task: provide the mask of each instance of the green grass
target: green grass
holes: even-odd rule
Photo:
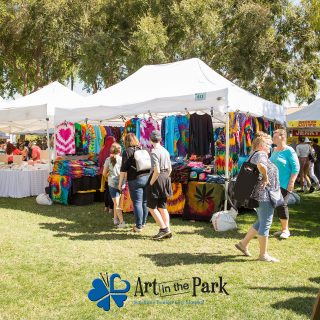
[[[185,221],[179,218],[172,219],[173,239],[162,242],[151,241],[150,237],[158,231],[151,217],[144,233],[136,235],[128,230],[117,230],[112,227],[111,216],[103,213],[101,203],[83,207],[53,205],[49,207],[36,205],[34,197],[20,200],[0,198],[0,319],[158,319],[309,319],[316,296],[319,290],[320,272],[319,236],[320,198],[319,194],[304,195],[302,205],[292,207],[290,224],[292,236],[289,240],[280,241],[271,236],[269,244],[269,253],[282,260],[278,265],[256,261],[258,250],[257,239],[253,240],[251,247],[254,257],[249,258],[239,255],[234,246],[255,220],[255,214],[240,215],[237,220],[239,230],[221,233],[214,232],[208,223]],[[198,276],[204,281],[216,281],[220,275],[227,284],[226,288],[230,295],[218,294],[200,294],[196,299],[189,294],[165,298],[160,298],[149,295],[144,298],[133,296],[138,275],[145,281],[156,281],[161,282]],[[132,288],[124,308],[118,309],[113,303],[108,314],[87,298],[92,280],[99,276],[99,272],[117,273],[131,282]],[[146,300],[177,302],[202,300],[202,305],[174,304],[137,305],[133,302]],[[275,219],[271,231],[279,230],[279,222]],[[126,215],[126,221],[133,223],[133,215]]]

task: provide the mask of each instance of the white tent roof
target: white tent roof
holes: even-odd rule
[[[150,112],[157,113],[185,112],[186,107],[188,111],[197,110],[209,111],[212,107],[216,115],[220,115],[228,111],[238,111],[285,122],[285,112],[283,107],[254,95],[240,88],[217,73],[198,58],[166,64],[144,66],[123,81],[86,98],[86,106],[70,111],[58,108],[56,113],[55,122],[58,123],[64,120],[79,121],[86,119],[95,120],[114,119],[121,115],[128,116]]]
[[[0,130],[14,133],[17,132],[34,132],[34,131],[46,129],[46,118],[49,118],[51,128],[53,125],[53,119],[56,107],[68,108],[78,106],[83,104],[84,98],[80,95],[72,91],[58,82],[54,82],[35,92],[23,97],[10,101],[2,101],[0,104]]]
[[[320,99],[317,99],[309,105],[296,112],[293,113],[287,116],[287,122],[298,121],[320,121]]]

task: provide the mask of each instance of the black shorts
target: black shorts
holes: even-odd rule
[[[166,209],[167,207],[167,198],[160,198],[148,197],[147,200],[147,207],[151,209],[161,208],[162,209]]]

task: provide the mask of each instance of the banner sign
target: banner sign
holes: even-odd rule
[[[299,136],[303,136],[306,137],[304,136],[313,137],[320,136],[320,131],[316,131],[300,130],[292,130],[292,136],[296,136],[295,137]]]
[[[289,127],[305,128],[309,128],[320,127],[320,121],[314,120],[309,120],[307,121],[289,121],[288,124]]]

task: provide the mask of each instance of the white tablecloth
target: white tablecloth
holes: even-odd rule
[[[15,170],[0,170],[0,197],[6,197],[19,198],[32,196],[36,196],[42,193],[45,193],[45,189],[48,185],[48,180],[49,170],[45,169],[40,169],[36,170],[29,171]]]

